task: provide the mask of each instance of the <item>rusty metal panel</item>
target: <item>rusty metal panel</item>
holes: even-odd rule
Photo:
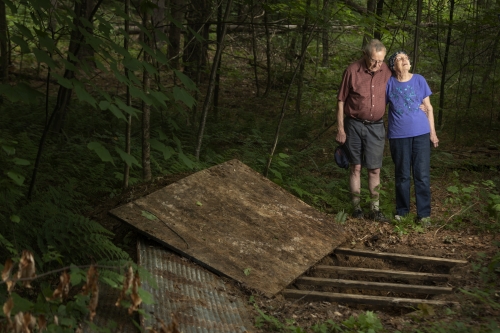
[[[110,211],[115,216],[149,237],[219,274],[229,277],[268,296],[278,293],[339,245],[346,239],[341,226],[334,222],[333,216],[319,212],[239,161],[232,160],[196,173],[153,193]]]
[[[163,321],[167,326],[172,320],[172,315],[176,318],[181,332],[199,333],[204,332],[230,333],[246,332],[249,322],[243,302],[239,299],[226,293],[224,282],[220,278],[187,260],[159,246],[148,244],[142,240],[138,240],[138,264],[150,272],[158,288],[154,288],[145,281],[141,287],[151,293],[155,304],[142,306],[145,312],[150,314],[150,318],[141,317],[141,323],[144,329],[158,325],[158,320]]]

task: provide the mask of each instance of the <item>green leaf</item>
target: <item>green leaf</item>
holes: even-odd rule
[[[131,106],[126,105],[123,101],[118,98],[115,98],[115,102],[117,106],[128,114],[134,117],[138,118],[138,114],[139,114],[142,112],[137,109]]]
[[[110,286],[116,289],[116,288],[120,287],[119,286],[115,281],[111,279],[106,277],[102,277],[101,279]]]
[[[3,145],[2,148],[7,154],[8,155],[14,155],[16,151],[14,147],[8,146]]]
[[[196,90],[196,86],[194,82],[186,75],[178,70],[174,70],[174,72],[176,75],[187,89],[192,90]]]
[[[108,150],[104,147],[98,142],[90,142],[87,146],[87,148],[96,152],[100,159],[104,162],[111,162],[115,166],[114,161]]]
[[[73,89],[73,85],[71,81],[72,80],[67,79],[55,72],[51,72],[53,73],[51,75],[57,80],[58,84],[68,89]]]
[[[24,165],[22,166],[30,165],[30,161],[29,161],[25,159],[18,158],[14,158],[13,160],[14,164],[19,165]]]
[[[113,113],[113,115],[119,119],[127,120],[126,118],[123,114],[121,110],[117,108],[114,104],[110,104],[109,106],[109,110]]]
[[[108,109],[111,103],[108,101],[104,100],[99,102],[99,108],[103,111]]]
[[[133,57],[129,56],[129,57],[124,58],[122,62],[124,66],[130,70],[131,71],[137,71],[142,69],[142,62]]]
[[[31,50],[27,42],[22,38],[18,36],[15,35],[11,37],[11,41],[20,46],[22,54],[23,53],[31,53]]]
[[[456,186],[449,186],[447,189],[447,191],[453,193],[453,194],[457,194],[459,191],[458,187]]]
[[[154,304],[154,300],[151,294],[147,291],[141,288],[137,291],[141,298],[143,303],[147,305]]]
[[[175,151],[172,147],[164,145],[163,143],[155,139],[150,139],[150,144],[152,148],[159,151],[163,153],[164,159],[167,160],[175,153]]]
[[[289,157],[290,156],[284,153],[279,153],[278,155],[279,157],[284,159]]]
[[[198,206],[202,206],[203,204],[199,201],[197,201],[196,204]]]
[[[83,274],[82,270],[78,267],[72,264],[70,267],[70,279],[71,285],[75,286],[80,284],[83,279]]]
[[[130,167],[132,167],[132,165],[135,165],[141,168],[141,166],[135,157],[129,154],[117,147],[115,147],[115,149],[119,154],[123,161]]]
[[[196,103],[196,101],[191,95],[187,93],[187,91],[179,87],[175,86],[173,89],[173,94],[176,101],[181,101],[187,106],[190,108]]]
[[[167,96],[163,93],[159,91],[150,91],[150,95],[162,106],[166,108],[167,106],[165,102],[169,100]]]
[[[24,182],[25,178],[23,176],[11,171],[9,171],[8,173],[7,171],[7,176],[13,180],[17,185],[22,186]]]
[[[251,271],[251,268],[246,268],[245,270],[244,268],[244,272],[245,276],[249,276]]]
[[[44,95],[35,89],[24,83],[18,83],[17,85],[3,84],[0,85],[0,94],[3,94],[6,98],[12,102],[27,102],[31,104],[37,104],[40,102],[36,99],[39,97],[44,97]]]
[[[23,298],[16,293],[13,292],[11,295],[12,297],[14,306],[12,310],[12,313],[16,313],[16,314],[21,311],[23,312],[27,312],[31,310],[35,304]]]
[[[157,220],[157,217],[153,214],[147,211],[143,210],[142,212],[141,210],[141,215],[152,221]]]
[[[15,223],[19,223],[21,220],[19,216],[15,215],[11,215],[10,218],[11,221]]]
[[[49,67],[53,69],[57,69],[58,67],[54,61],[49,55],[47,52],[39,49],[33,49],[32,51],[39,62],[44,63],[46,63]]]
[[[80,101],[84,101],[88,103],[94,107],[96,107],[97,102],[96,101],[85,89],[83,85],[80,83],[75,85],[75,91]]]
[[[187,156],[182,153],[179,153],[178,156],[179,156],[179,160],[190,169],[193,169],[195,165],[193,161],[190,160]]]
[[[21,34],[21,35],[30,40],[32,40],[34,37],[30,29],[24,25],[19,23],[14,22],[14,24],[17,28]]]

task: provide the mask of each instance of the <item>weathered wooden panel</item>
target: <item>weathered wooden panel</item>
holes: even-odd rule
[[[335,273],[341,275],[351,275],[362,276],[379,277],[396,279],[409,280],[438,281],[446,281],[451,278],[449,274],[442,274],[428,273],[407,271],[387,270],[374,269],[366,268],[348,267],[334,266],[323,265],[319,265],[314,268],[317,272],[318,271],[330,273]]]
[[[288,298],[299,299],[303,301],[321,301],[345,303],[364,304],[383,306],[415,306],[419,304],[444,305],[458,304],[455,302],[451,302],[435,300],[403,298],[393,297],[371,296],[346,294],[323,292],[300,290],[295,290],[287,289],[283,291],[283,295]]]
[[[453,292],[453,288],[449,287],[442,287],[419,285],[415,285],[394,283],[378,282],[362,281],[338,279],[333,279],[313,277],[301,277],[296,280],[296,284],[324,286],[352,289],[357,289],[380,290],[391,292],[418,293],[423,294],[449,294]]]
[[[380,252],[376,252],[367,250],[353,249],[343,248],[338,248],[335,250],[335,254],[339,254],[357,256],[374,258],[408,262],[412,262],[424,264],[429,264],[449,266],[464,265],[468,263],[467,261],[461,260],[442,258],[422,256],[403,254]]]
[[[217,273],[230,277],[247,286],[262,292],[269,296],[276,294],[325,256],[345,240],[345,236],[340,226],[334,222],[334,218],[316,210],[242,163],[237,160],[233,160],[196,173],[151,194],[110,211],[111,214],[137,228],[140,232],[177,252],[190,258]]]

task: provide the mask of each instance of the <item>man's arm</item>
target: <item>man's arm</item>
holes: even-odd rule
[[[336,138],[336,141],[341,144],[344,144],[346,140],[346,135],[344,129],[344,102],[339,100],[338,103],[337,118],[338,130]]]

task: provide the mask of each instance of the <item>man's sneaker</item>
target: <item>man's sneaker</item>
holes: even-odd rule
[[[371,212],[370,217],[373,221],[377,222],[388,223],[390,222],[388,218],[386,218],[384,214],[379,210],[377,210]]]
[[[423,218],[419,218],[418,217],[417,222],[420,224],[425,227],[427,227],[431,226],[432,222],[431,224],[431,218],[429,217],[425,217]]]
[[[362,210],[360,209],[355,209],[353,213],[352,214],[352,218],[360,219],[364,218],[364,215]]]
[[[399,215],[395,215],[394,219],[398,222],[402,222],[401,221],[403,217]]]

